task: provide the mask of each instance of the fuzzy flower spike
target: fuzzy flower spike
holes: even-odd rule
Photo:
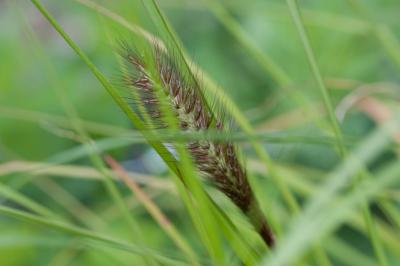
[[[186,144],[187,150],[191,155],[195,165],[203,177],[215,186],[234,202],[248,218],[266,244],[270,247],[274,246],[275,239],[272,231],[261,211],[248,181],[246,172],[239,161],[236,148],[232,142],[224,141],[195,140]],[[210,129],[224,132],[223,120],[212,112],[207,103],[197,82],[182,73],[173,59],[158,48],[156,48],[152,55],[151,61],[158,77],[160,84],[173,113],[178,121],[180,130],[184,132],[204,132]],[[144,107],[152,125],[161,128],[168,128],[160,101],[156,91],[155,84],[151,78],[149,66],[145,62],[144,58],[136,53],[125,44],[122,56],[127,61],[129,72],[125,78],[125,85],[136,90],[139,102]]]

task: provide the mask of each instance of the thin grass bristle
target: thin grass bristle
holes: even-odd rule
[[[161,50],[157,48],[153,51],[151,61],[145,60],[125,44],[122,55],[128,66],[128,74],[124,79],[126,86],[135,90],[137,94],[139,103],[143,106],[150,118],[152,128],[165,128],[169,127],[161,107],[161,102],[156,90],[157,79],[166,96],[167,104],[178,122],[179,129],[185,132],[193,132],[206,131],[210,129],[216,130],[221,132],[225,130],[223,118],[215,116],[203,96],[198,82],[192,81],[191,77],[185,76],[179,68],[177,63]],[[228,141],[216,141],[201,140],[197,141],[190,141],[186,146],[193,159],[194,164],[202,175],[233,201],[250,220],[266,244],[270,247],[274,245],[274,236],[261,211],[248,181],[247,175],[239,160],[238,154],[235,145]],[[153,62],[157,77],[152,77],[150,68],[145,62]]]

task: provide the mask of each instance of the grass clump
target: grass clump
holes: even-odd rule
[[[7,1],[0,4],[0,21],[9,29],[0,32],[0,54],[4,63],[0,65],[0,177],[0,224],[3,231],[0,238],[0,261],[5,265],[281,265],[397,265],[400,259],[398,185],[399,99],[397,75],[400,49],[396,19],[396,0],[387,0],[387,6],[352,0],[332,3],[317,1],[299,2],[295,0],[265,2],[164,0],[106,2],[95,0],[78,0],[59,3],[41,0],[23,2]],[[110,82],[117,71],[120,82]],[[128,43],[118,44],[121,39]]]

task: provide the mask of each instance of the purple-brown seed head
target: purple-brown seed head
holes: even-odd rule
[[[167,104],[171,109],[172,113],[177,119],[180,129],[185,132],[204,132],[210,129],[224,132],[223,120],[215,116],[206,101],[198,84],[190,77],[182,75],[177,64],[161,50],[156,48],[151,59],[158,76],[159,81],[167,100]],[[187,148],[190,153],[197,168],[203,176],[213,184],[228,197],[247,215],[255,210],[249,210],[253,205],[258,208],[258,204],[253,204],[255,200],[245,172],[239,161],[236,149],[233,143],[226,141],[195,140],[187,143]],[[145,109],[153,125],[159,128],[167,128],[168,124],[165,120],[155,86],[154,78],[152,79],[144,59],[126,46],[122,57],[128,62],[129,73],[125,78],[125,84],[136,90],[139,102]],[[260,234],[270,247],[273,240],[272,233],[264,219],[257,226]]]

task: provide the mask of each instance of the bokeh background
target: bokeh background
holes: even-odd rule
[[[1,0],[0,5],[0,204],[23,210],[28,210],[15,197],[26,197],[74,224],[101,230],[119,238],[128,239],[128,229],[88,156],[80,150],[80,140],[68,117],[68,107],[72,106],[93,140],[103,141],[133,128],[130,122],[84,64],[29,1]],[[306,199],[303,183],[318,184],[341,160],[331,143],[333,139],[320,94],[297,31],[284,1],[236,1],[205,1],[183,0],[164,0],[158,2],[192,58],[238,106],[259,133],[276,138],[262,143],[294,188],[296,197],[301,203]],[[340,0],[334,1],[300,0],[299,4],[315,55],[349,148],[353,147],[379,125],[392,117],[391,108],[399,103],[400,44],[399,0],[365,1]],[[117,80],[120,74],[115,43],[118,39],[136,42],[132,32],[87,6],[93,2],[158,36],[159,32],[141,1],[58,1],[42,0],[43,4],[109,80]],[[0,214],[0,265],[135,265],[136,257],[119,252],[117,256],[87,248],[81,242],[59,232]],[[152,198],[200,254],[207,254],[197,238],[184,206],[172,188],[167,169],[147,144],[131,144],[112,139],[108,153],[117,158],[127,170],[136,173],[144,191]],[[373,252],[362,225],[347,223],[340,226],[328,249],[328,254],[334,265],[350,265],[345,247],[352,246],[362,262],[375,265]],[[126,187],[121,183],[117,183],[145,235],[146,243],[153,248],[173,253],[175,249],[163,231]],[[261,200],[277,200],[262,207],[279,214],[283,204],[279,193],[267,174],[263,174],[258,160],[248,143],[241,143],[247,167],[254,175]],[[396,156],[395,150],[388,150],[368,167],[373,170]],[[399,208],[398,190],[388,194],[397,213]],[[388,221],[384,212],[373,204],[374,213],[381,222]],[[389,261],[396,265],[400,253],[390,250]],[[277,74],[265,63],[271,60],[280,69]],[[61,162],[62,167],[54,169],[47,165],[53,162]],[[347,245],[337,245],[336,239]]]

